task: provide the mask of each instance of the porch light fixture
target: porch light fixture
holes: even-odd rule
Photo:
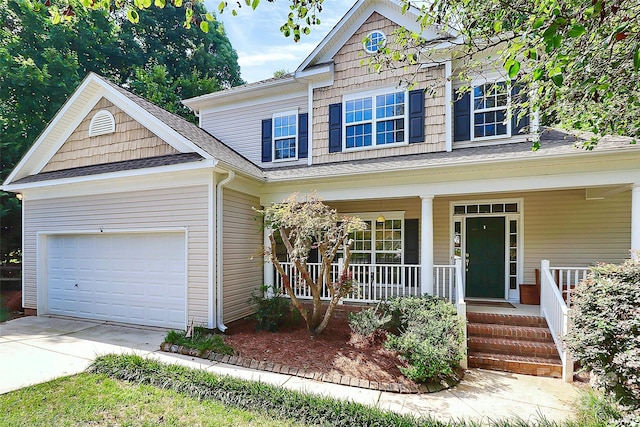
[[[21,193],[17,193],[15,197],[20,201],[23,199],[23,194]]]
[[[385,221],[385,217],[381,214],[377,217],[376,221],[380,223],[386,222]]]

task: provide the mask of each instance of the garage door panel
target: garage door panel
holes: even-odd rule
[[[47,237],[47,270],[49,313],[147,325],[183,328],[185,324],[185,257],[184,233],[148,233],[142,234],[59,235]]]

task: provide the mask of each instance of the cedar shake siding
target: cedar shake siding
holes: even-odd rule
[[[98,164],[108,163],[174,154],[179,152],[154,134],[149,130],[103,97],[73,132],[62,146],[45,166],[41,172],[48,172]],[[115,118],[115,132],[91,137],[89,135],[89,127],[92,117],[100,110],[109,111]]]
[[[362,42],[372,30],[382,30],[387,36],[388,40],[392,40],[392,33],[399,26],[377,13],[373,13],[360,28],[338,52],[334,57],[335,70],[333,86],[315,89],[313,103],[313,162],[317,164],[341,161],[347,161],[409,154],[426,153],[445,150],[445,105],[444,66],[435,67],[420,71],[416,76],[416,89],[434,88],[435,95],[424,94],[424,141],[395,147],[387,147],[347,152],[329,152],[329,105],[343,103],[343,95],[385,88],[393,90],[397,87],[402,76],[395,71],[389,69],[378,74],[360,63],[367,57],[362,46]],[[404,129],[407,133],[404,140],[409,141],[408,129]]]

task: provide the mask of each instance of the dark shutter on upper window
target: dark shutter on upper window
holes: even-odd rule
[[[342,151],[342,105],[343,104],[339,103],[329,105],[329,151],[330,153]]]
[[[413,90],[409,92],[409,143],[415,143],[424,142],[425,138],[424,126],[425,118],[425,105],[424,90]]]
[[[512,130],[511,135],[518,135],[523,128],[528,128],[530,124],[530,118],[528,113],[520,118],[518,117],[521,110],[517,108],[513,113],[511,126]],[[525,89],[522,84],[516,81],[513,85],[511,90],[513,100],[518,103],[527,101],[527,94]]]
[[[419,219],[405,219],[404,224],[404,260],[405,264],[419,264],[419,253],[420,255],[419,242],[420,238],[419,231]]]
[[[272,162],[272,119],[263,119],[262,122],[262,162]]]
[[[457,91],[454,91],[454,99],[457,99],[454,103],[454,112],[453,116],[454,124],[454,141],[466,141],[471,139],[470,136],[471,114],[470,103],[471,97],[469,92],[464,93],[460,99],[458,99]]]
[[[298,152],[298,158],[308,158],[308,113],[299,114],[298,119],[298,145],[299,143]]]

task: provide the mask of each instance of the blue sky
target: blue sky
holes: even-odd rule
[[[272,2],[262,0],[258,8],[253,12],[250,7],[243,6],[236,17],[232,16],[229,10],[217,15],[218,19],[222,21],[227,35],[238,54],[242,77],[247,82],[252,82],[272,77],[274,71],[283,69],[294,71],[342,17],[357,0],[325,0],[323,4],[323,12],[319,15],[322,25],[312,29],[311,35],[303,36],[300,42],[294,43],[292,38],[285,38],[279,30],[280,26],[284,23],[289,12],[290,0],[279,0]],[[218,0],[205,0],[205,4],[209,10],[217,12]],[[236,2],[229,2],[230,5]]]

